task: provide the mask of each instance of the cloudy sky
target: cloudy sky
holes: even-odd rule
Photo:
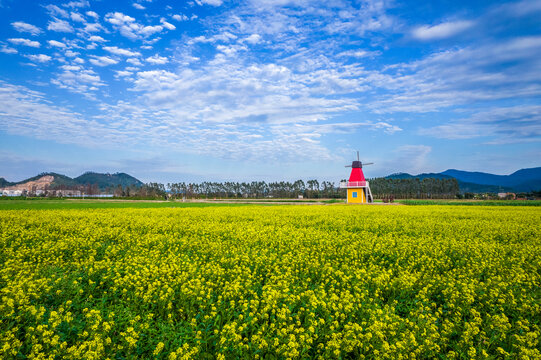
[[[522,168],[541,165],[541,1],[442,1],[250,0],[242,2],[223,0],[50,1],[0,0],[0,171],[0,175],[13,182],[49,170],[75,177],[85,171],[128,172],[144,181],[269,180],[319,179],[337,181],[349,175],[345,167],[359,149],[362,160],[376,163],[364,170],[368,178],[398,172],[438,172],[450,168],[506,174]]]

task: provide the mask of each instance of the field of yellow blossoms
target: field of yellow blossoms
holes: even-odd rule
[[[406,206],[265,206],[141,209],[32,210],[0,211],[0,359],[433,359],[540,359],[541,323],[541,211],[538,207]]]

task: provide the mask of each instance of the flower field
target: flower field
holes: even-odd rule
[[[431,359],[541,359],[541,211],[537,207],[413,206],[332,206],[262,206],[150,209],[25,210],[0,211],[0,358],[5,359],[191,359]]]

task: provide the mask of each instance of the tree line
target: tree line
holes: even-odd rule
[[[399,179],[379,178],[369,179],[371,191],[375,198],[388,198],[393,197],[396,199],[428,199],[432,198],[445,199],[455,198],[460,194],[460,190],[458,182],[455,178],[446,178],[442,179],[434,178],[429,178],[421,179],[417,178]]]
[[[343,197],[342,191],[333,183],[328,181],[324,181],[320,182],[316,179],[307,181],[299,180],[292,182],[285,181],[275,182],[256,181],[248,182],[212,182],[190,183],[183,182],[163,184],[157,183],[148,183],[141,187],[129,186],[126,187],[118,186],[112,190],[115,197],[158,197],[181,198],[264,198],[270,197],[275,198],[297,198],[301,196],[304,198],[339,198]]]
[[[139,187],[133,186],[118,186],[112,189],[108,189],[109,193],[113,193],[115,197],[149,198],[201,199],[224,198],[297,198],[301,196],[308,199],[321,198],[346,198],[346,189],[340,189],[338,185],[329,181],[320,181],[314,179],[306,181],[300,180],[292,182],[285,181],[275,182],[256,181],[250,182],[212,182],[190,183],[183,182],[163,184],[159,183],[149,183]],[[411,198],[416,199],[439,198],[455,198],[460,192],[458,181],[454,179],[447,179],[427,178],[421,180],[417,178],[403,179],[374,178],[369,180],[371,190],[374,197],[378,199],[393,197],[397,199]]]

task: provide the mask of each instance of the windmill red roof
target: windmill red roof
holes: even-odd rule
[[[351,182],[364,182],[365,180],[364,174],[362,170],[362,163],[359,161],[353,161],[351,166],[352,168],[350,176],[348,181]]]

